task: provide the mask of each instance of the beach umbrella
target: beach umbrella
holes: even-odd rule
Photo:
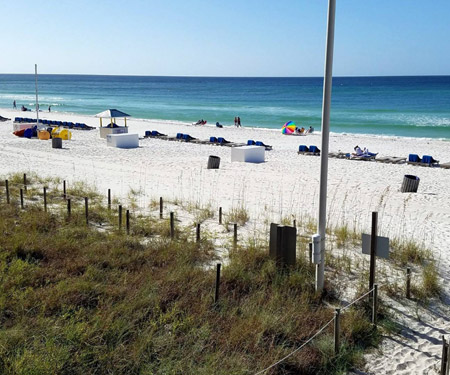
[[[102,128],[102,118],[110,118],[111,120],[111,126],[113,123],[113,118],[115,124],[115,118],[124,118],[125,122],[125,126],[127,126],[126,121],[127,116],[128,117],[132,117],[130,115],[116,109],[109,109],[95,115],[95,117],[99,117],[100,119],[100,125]]]
[[[291,134],[295,132],[296,128],[297,128],[295,123],[291,121],[288,121],[288,122],[284,124],[281,130],[282,132],[282,134]]]

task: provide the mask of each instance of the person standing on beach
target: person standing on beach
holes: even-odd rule
[[[237,128],[237,117],[235,117],[234,120],[234,124]]]
[[[237,127],[241,127],[241,122],[240,117],[237,117]]]
[[[51,104],[48,108],[48,112],[51,112]]]
[[[13,104],[13,109],[17,109],[16,105],[16,101],[14,99]]]

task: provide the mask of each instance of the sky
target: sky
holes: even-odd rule
[[[1,44],[0,73],[34,73],[34,63],[38,64],[40,74],[82,74],[180,76],[323,76],[328,0],[68,0],[16,0],[8,2],[3,1],[1,7],[3,16],[0,25]],[[339,76],[427,75],[450,75],[450,0],[337,0],[333,74]]]

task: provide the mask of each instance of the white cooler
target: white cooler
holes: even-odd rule
[[[231,161],[255,163],[261,163],[265,161],[265,146],[243,146],[241,147],[231,147]]]
[[[101,138],[106,138],[108,134],[121,134],[128,133],[128,127],[117,127],[113,128],[101,127],[99,129]]]
[[[106,137],[107,142],[107,146],[121,148],[135,148],[139,147],[139,138],[138,134],[108,134]]]

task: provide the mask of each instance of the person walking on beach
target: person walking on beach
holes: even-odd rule
[[[237,128],[237,117],[235,117],[234,120],[234,124]]]
[[[237,117],[237,127],[241,127],[241,122],[240,117]]]
[[[13,104],[13,109],[17,109],[16,105],[16,101],[14,99]]]
[[[51,105],[49,105],[48,110],[48,112],[51,112]]]

